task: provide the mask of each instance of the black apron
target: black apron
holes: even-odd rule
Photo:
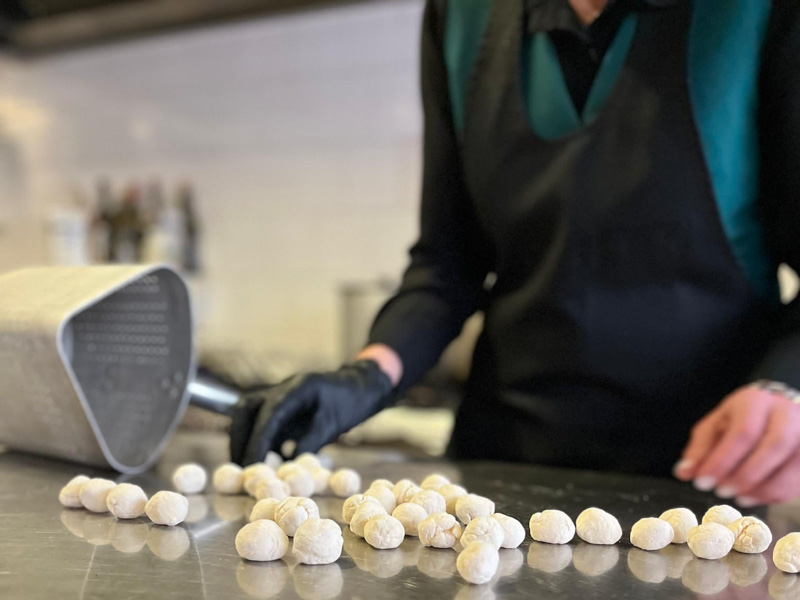
[[[525,20],[524,0],[496,0],[467,92],[462,147],[464,174],[479,222],[495,250],[496,283],[490,292],[483,331],[476,348],[472,371],[449,448],[450,457],[525,461],[552,465],[666,475],[677,460],[693,424],[746,379],[765,350],[774,308],[758,298],[732,253],[720,219],[694,118],[687,83],[687,44],[691,13],[690,3],[640,15],[635,37],[614,89],[595,122],[555,142],[541,139],[532,130],[525,108],[521,80],[521,54]]]

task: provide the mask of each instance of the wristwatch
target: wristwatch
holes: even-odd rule
[[[800,391],[783,383],[769,380],[758,380],[751,384],[751,387],[774,394],[783,396],[795,403],[800,404]]]

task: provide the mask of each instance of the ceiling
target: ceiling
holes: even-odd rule
[[[0,0],[0,44],[24,54],[38,54],[127,38],[165,30],[193,26],[198,24],[245,18],[250,16],[310,9],[377,0]]]

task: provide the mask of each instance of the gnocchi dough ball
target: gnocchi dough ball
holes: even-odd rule
[[[294,463],[303,467],[310,471],[316,468],[322,467],[322,464],[319,458],[315,454],[308,452],[300,454],[297,458],[294,459]]]
[[[374,548],[381,550],[397,548],[402,542],[405,536],[405,530],[403,524],[396,518],[387,514],[383,514],[375,516],[368,520],[364,528],[364,538],[367,543]]]
[[[419,523],[418,530],[419,539],[424,546],[439,548],[452,548],[461,537],[461,527],[456,518],[445,512],[437,512],[430,515],[425,519]]]
[[[505,533],[501,545],[502,548],[511,549],[517,548],[524,541],[526,533],[523,525],[516,519],[501,513],[494,513],[491,517],[499,523]]]
[[[630,537],[631,543],[638,548],[650,551],[659,550],[669,545],[672,541],[674,537],[674,531],[671,525],[667,522],[661,519],[655,518],[643,518],[636,522],[631,530]]]
[[[456,566],[459,573],[467,582],[474,584],[484,584],[490,582],[497,571],[499,563],[499,554],[497,549],[492,544],[479,541],[475,541],[470,544],[459,554],[456,562]]]
[[[362,494],[356,494],[349,497],[344,501],[342,509],[342,518],[343,522],[349,525],[355,512],[365,501],[374,503],[383,507],[375,497],[367,497]]]
[[[249,519],[250,522],[262,519],[275,520],[275,510],[280,501],[273,498],[265,498],[267,499],[260,500],[255,504],[250,514]]]
[[[661,514],[659,518],[667,522],[672,526],[674,533],[673,543],[678,544],[683,544],[687,542],[689,530],[698,525],[698,520],[694,513],[690,510],[686,508],[677,508],[668,510]]]
[[[422,488],[412,481],[408,479],[402,479],[395,484],[393,488],[393,492],[395,496],[396,504],[399,505],[410,501],[411,499],[417,492],[422,491]]]
[[[505,531],[499,521],[490,516],[488,517],[476,517],[467,524],[460,539],[461,546],[465,548],[473,542],[478,541],[488,543],[499,550],[503,543],[505,538]]]
[[[275,470],[263,463],[255,463],[243,469],[243,486],[246,493],[252,497],[256,496],[257,489],[261,482],[270,479],[276,478]]]
[[[734,533],[724,525],[714,522],[708,522],[693,528],[689,531],[687,542],[690,549],[697,557],[710,560],[715,560],[724,557],[731,551],[735,538]]]
[[[289,546],[288,537],[275,522],[267,520],[258,520],[244,526],[237,534],[235,540],[236,549],[241,558],[253,561],[271,561],[281,559],[286,553]]]
[[[773,562],[778,569],[786,573],[798,573],[800,570],[800,533],[795,532],[787,535],[778,540],[773,551]]]
[[[292,553],[300,563],[310,565],[321,565],[333,563],[340,558],[343,546],[342,530],[337,523],[329,519],[309,518],[299,526],[294,536]]]
[[[205,469],[197,463],[189,463],[180,466],[175,470],[172,476],[172,483],[177,491],[184,494],[195,494],[202,493],[206,485],[207,479],[207,474]]]
[[[728,505],[716,505],[709,508],[702,518],[702,524],[713,523],[718,523],[723,525],[727,525],[740,518],[742,518],[742,514],[736,509]]]
[[[256,488],[255,496],[257,500],[261,500],[271,498],[278,500],[283,500],[287,498],[291,495],[291,491],[289,485],[276,477],[261,480]]]
[[[88,510],[92,512],[99,513],[107,512],[108,508],[106,502],[108,493],[116,486],[115,482],[107,479],[99,478],[92,478],[81,485],[79,492],[79,498],[82,505]]]
[[[373,517],[382,514],[387,514],[386,510],[380,502],[371,497],[365,497],[360,505],[356,509],[352,516],[349,524],[351,532],[362,538],[364,537],[364,529],[367,522]]]
[[[329,483],[329,487],[334,495],[341,498],[345,498],[359,493],[361,489],[361,477],[357,472],[351,469],[337,469],[331,476]]]
[[[364,493],[364,497],[375,497],[382,505],[387,513],[391,513],[396,506],[396,500],[392,489],[382,485],[377,486],[373,485]]]
[[[268,451],[268,452],[264,460],[265,464],[274,470],[279,468],[284,461],[281,455],[273,451]]]
[[[277,471],[278,478],[288,484],[292,496],[308,498],[314,494],[315,486],[314,480],[309,470],[302,466],[295,463],[285,464]]]
[[[330,476],[331,478],[331,471],[324,467],[320,466],[314,468],[310,471],[314,484],[314,495],[322,495],[328,491]]]
[[[424,489],[412,497],[410,501],[423,507],[429,515],[438,512],[446,512],[446,502],[443,496],[437,492],[430,489],[426,490]]]
[[[446,512],[455,516],[456,504],[458,498],[467,494],[467,490],[463,487],[459,485],[450,483],[452,484],[445,484],[436,491],[444,497],[446,502]]]
[[[431,490],[436,491],[440,488],[445,485],[450,484],[450,480],[446,477],[440,474],[431,474],[424,478],[420,486],[424,490]]]
[[[381,486],[385,487],[391,490],[393,490],[395,484],[389,480],[380,478],[382,479],[377,479],[372,482],[369,487],[371,488]]]
[[[459,520],[466,525],[475,517],[484,516],[489,516],[495,512],[495,505],[493,501],[487,498],[474,494],[469,493],[459,497],[456,502],[455,507],[455,513]]]
[[[212,483],[213,487],[218,493],[232,495],[241,494],[243,489],[244,481],[243,469],[234,463],[228,463],[219,466],[214,472],[212,478]]]
[[[575,524],[577,535],[584,541],[591,544],[610,545],[616,544],[622,536],[622,530],[618,520],[611,514],[599,508],[592,507],[584,510],[578,517]]]
[[[415,503],[408,502],[398,505],[392,513],[392,516],[399,520],[404,527],[405,535],[414,537],[418,537],[418,530],[419,524],[429,516],[425,508],[420,505]]]
[[[59,497],[59,501],[64,507],[73,508],[79,508],[83,506],[79,496],[81,487],[87,482],[89,481],[89,477],[82,475],[78,475],[73,478],[60,490]]]
[[[569,516],[565,513],[559,510],[549,509],[541,512],[535,513],[530,517],[529,528],[532,539],[539,542],[543,542],[551,544],[565,544],[572,540],[576,531],[575,525]]]
[[[309,498],[301,497],[290,497],[283,500],[275,507],[274,516],[275,521],[288,537],[293,537],[301,524],[310,518],[319,518],[319,510],[317,504]]]
[[[768,526],[762,521],[754,517],[743,517],[727,525],[728,528],[733,532],[735,537],[733,545],[733,549],[740,553],[753,554],[758,554],[764,552],[769,546],[772,540],[772,533]]]
[[[145,493],[140,486],[128,483],[123,483],[114,487],[108,494],[106,500],[107,508],[110,513],[120,519],[134,519],[144,514],[148,499]]]
[[[161,525],[172,526],[182,523],[185,519],[188,512],[189,503],[187,498],[180,494],[169,491],[160,491],[150,498],[145,505],[145,511],[148,517],[153,523]]]

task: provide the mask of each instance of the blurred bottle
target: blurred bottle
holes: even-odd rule
[[[141,193],[138,185],[130,184],[124,193],[121,207],[113,219],[111,257],[114,262],[123,263],[137,263],[142,261],[142,243],[146,227],[141,218],[139,207]]]
[[[108,263],[111,259],[111,253],[114,222],[115,205],[110,182],[105,178],[100,178],[96,185],[96,200],[94,212],[92,216],[90,230],[90,257],[93,262],[100,263]]]
[[[48,244],[51,263],[59,265],[81,265],[88,264],[90,260],[89,245],[90,217],[85,196],[76,188],[71,191],[71,196],[68,201],[57,204],[51,208],[47,222]]]
[[[144,262],[166,264],[178,269],[182,269],[183,239],[185,228],[182,214],[175,201],[170,201],[163,205],[153,225],[149,230],[146,239],[144,250]]]
[[[182,253],[182,267],[185,273],[196,273],[200,271],[199,258],[199,226],[195,210],[193,189],[189,183],[184,182],[179,185],[177,193],[177,203],[182,215],[183,228]]]

